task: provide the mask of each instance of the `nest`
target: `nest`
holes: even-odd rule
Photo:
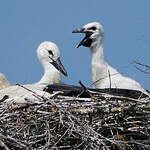
[[[0,105],[0,149],[9,150],[44,150],[48,149],[53,150],[83,150],[99,149],[106,150],[150,150],[150,102],[148,98],[137,99],[109,94],[99,92],[95,94],[91,94],[89,98],[76,96],[64,96],[61,92],[57,92],[48,96],[42,96],[37,93],[32,93],[35,97],[34,101],[27,100],[27,103],[22,103],[18,104],[14,103],[5,103],[5,99],[1,100]]]

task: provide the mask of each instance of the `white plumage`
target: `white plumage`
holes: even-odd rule
[[[115,69],[112,67],[105,61],[103,51],[104,47],[104,31],[103,27],[100,23],[96,22],[92,22],[85,25],[80,29],[72,31],[74,32],[72,33],[85,33],[85,38],[81,41],[77,47],[77,48],[81,46],[89,47],[91,51],[91,74],[93,83],[96,88],[115,88],[126,89],[137,90],[142,92],[147,93],[145,90],[139,83],[132,79],[124,76]]]
[[[37,55],[44,69],[44,74],[40,81],[36,83],[32,84],[25,85],[23,86],[35,92],[38,91],[43,90],[47,85],[61,82],[61,73],[63,73],[66,77],[67,75],[67,73],[61,63],[60,58],[60,53],[59,49],[56,44],[53,43],[48,41],[44,41],[46,42],[41,43],[38,48],[37,51]],[[6,94],[9,98],[14,98],[15,100],[15,97],[20,98],[24,98],[29,97],[34,93],[31,93],[25,89],[19,86],[15,85],[16,86],[11,86],[7,88],[0,90],[0,99],[2,99]],[[33,69],[34,71],[34,68]]]

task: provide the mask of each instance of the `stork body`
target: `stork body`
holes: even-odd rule
[[[63,73],[66,77],[67,75],[67,73],[65,69],[61,63],[60,58],[60,53],[59,49],[56,44],[53,43],[48,41],[44,41],[46,42],[41,43],[38,48],[37,51],[37,55],[44,69],[44,74],[40,81],[38,82],[37,83],[24,85],[24,87],[29,89],[35,92],[39,90],[43,90],[47,85],[56,83],[60,83],[61,81],[61,73]],[[18,97],[19,98],[23,97],[27,97],[29,92],[29,91],[19,86],[15,85],[16,86],[11,86],[2,90],[0,90],[0,99],[2,99],[6,94],[10,100],[11,97],[12,98]],[[30,94],[29,94],[30,96],[32,95]]]
[[[92,22],[85,25],[80,29],[72,31],[74,32],[72,33],[85,33],[85,37],[84,38],[77,46],[77,48],[81,46],[81,45],[86,47],[90,48],[91,52],[91,75],[93,83],[96,89],[97,88],[113,88],[126,89],[137,90],[142,92],[147,93],[145,90],[139,83],[132,79],[124,76],[106,62],[104,58],[104,52],[103,54],[104,48],[104,31],[103,27],[100,23],[96,22]]]

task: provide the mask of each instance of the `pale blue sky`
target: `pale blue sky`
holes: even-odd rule
[[[43,70],[36,56],[36,49],[41,42],[47,40],[55,42],[59,46],[61,53],[61,59],[69,75],[68,78],[63,77],[63,83],[78,85],[78,80],[82,80],[84,84],[88,86],[91,84],[90,71],[90,52],[88,48],[81,47],[77,50],[75,47],[84,35],[76,34],[71,34],[72,30],[80,27],[90,22],[96,21],[100,22],[104,26],[105,34],[104,54],[107,62],[125,75],[130,77],[138,81],[146,88],[150,89],[149,83],[150,81],[150,77],[138,71],[131,62],[135,60],[142,62],[146,64],[150,64],[150,41],[150,29],[150,0],[124,0],[126,1],[116,0],[111,1],[105,0],[50,0],[0,0],[0,49],[1,53],[0,58],[0,72],[4,73],[11,84],[20,83],[20,84],[33,83],[39,80],[43,74]]]

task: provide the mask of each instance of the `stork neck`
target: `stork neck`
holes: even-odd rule
[[[48,62],[42,62],[42,63],[44,70],[44,74],[40,81],[39,82],[40,84],[44,84],[42,83],[46,84],[50,84],[59,83],[61,81],[61,77],[60,73],[53,65]]]
[[[100,39],[98,39],[94,41],[93,40],[92,47],[90,47],[91,51],[91,74],[92,80],[94,84],[95,87],[99,88],[101,84],[102,80],[100,80],[106,77],[108,72],[107,71],[107,64],[104,59],[103,48],[104,42],[103,37],[100,37]]]
[[[91,60],[92,58],[91,63],[105,63],[104,59],[104,55],[103,51],[104,47],[104,40],[101,36],[100,38],[94,41],[90,49],[91,49],[91,56],[92,54],[91,58]]]

